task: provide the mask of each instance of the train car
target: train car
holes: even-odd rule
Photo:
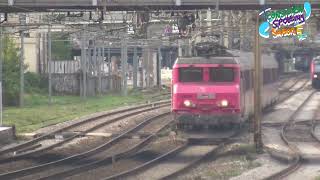
[[[231,125],[238,124],[247,119],[254,112],[253,85],[253,75],[254,57],[253,53],[234,51],[228,51],[228,55],[204,57],[181,57],[177,59],[173,67],[172,78],[172,112],[179,127],[191,126],[195,125],[214,126],[226,124]],[[262,103],[263,108],[276,102],[278,95],[278,89],[277,85],[278,75],[278,65],[273,56],[264,54],[262,56],[263,74]]]
[[[294,63],[295,69],[298,70],[306,72],[310,69],[310,66],[311,62],[315,55],[315,51],[313,49],[309,48],[301,48],[303,49],[298,49],[293,53]]]
[[[313,88],[320,89],[320,58],[319,56],[317,57],[312,61],[311,66],[310,73],[310,77],[312,82],[312,86]]]

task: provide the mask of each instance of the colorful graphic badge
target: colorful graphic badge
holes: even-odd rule
[[[259,33],[261,37],[266,38],[270,38],[270,32],[273,38],[286,37],[295,36],[301,41],[305,39],[306,39],[307,35],[303,33],[303,25],[305,24],[306,20],[310,18],[311,14],[311,5],[309,2],[305,2],[303,6],[301,5],[294,6],[290,8],[273,11],[269,8],[261,12],[259,15],[264,15],[267,21],[260,24],[259,29]]]

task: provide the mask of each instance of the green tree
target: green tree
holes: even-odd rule
[[[19,85],[20,80],[20,76],[19,53],[18,55],[19,50],[16,46],[13,40],[11,39],[7,36],[6,35],[3,39],[3,62],[3,101],[4,105],[18,105],[19,95],[20,83]]]
[[[67,34],[56,33],[52,33],[52,60],[72,60],[72,45],[70,41],[65,41],[69,39],[69,35]]]

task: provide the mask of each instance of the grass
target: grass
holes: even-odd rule
[[[66,121],[74,119],[79,117],[97,112],[102,111],[113,109],[118,107],[127,105],[140,104],[145,102],[149,99],[156,94],[159,94],[159,92],[147,93],[142,94],[142,93],[135,91],[131,91],[128,96],[125,97],[117,94],[112,94],[104,96],[96,97],[89,97],[85,100],[84,100],[77,96],[53,96],[52,99],[53,102],[51,106],[48,105],[48,97],[43,95],[37,94],[29,95],[31,94],[25,96],[25,105],[23,108],[13,107],[5,107],[3,116],[4,124],[9,125],[15,125],[16,127],[17,133],[31,132],[42,127],[55,124]]]

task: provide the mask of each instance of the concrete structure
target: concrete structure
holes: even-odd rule
[[[0,125],[0,145],[4,145],[7,144],[11,142],[15,139],[15,133],[13,128],[11,127],[1,127]]]
[[[27,70],[26,71],[38,73],[39,72],[40,52],[40,48],[39,39],[37,38],[25,38],[24,41],[25,41],[24,46],[24,62],[27,66]],[[19,48],[21,47],[20,43],[20,39],[16,38],[15,41],[15,42]]]

